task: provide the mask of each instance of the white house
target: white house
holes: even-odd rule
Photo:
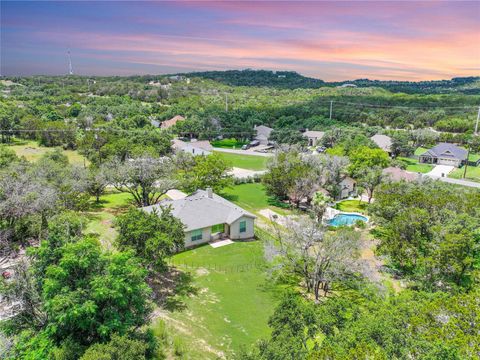
[[[318,131],[311,131],[307,129],[302,135],[308,139],[308,146],[316,146],[318,142],[322,139],[325,133],[326,132]]]
[[[165,200],[156,205],[142,208],[144,211],[151,212],[156,208],[159,214],[164,207],[170,206],[173,216],[177,217],[185,226],[185,247],[189,247],[194,246],[214,240],[222,238],[228,238],[233,240],[250,239],[254,237],[254,222],[256,217],[252,214],[219,196],[213,193],[211,189],[205,190],[198,190],[192,194],[182,199],[174,200]]]
[[[187,152],[195,156],[198,155],[209,155],[213,152],[213,148],[209,141],[205,140],[206,141],[199,141],[193,140],[189,142],[186,142],[178,139],[174,139],[172,143],[172,147],[174,151],[180,151]]]
[[[270,135],[273,130],[272,128],[262,125],[258,126],[255,126],[254,129],[256,131],[256,135],[254,139],[255,140],[259,141],[260,145],[268,145]]]
[[[343,199],[347,198],[355,194],[356,190],[356,181],[350,177],[346,176],[348,177],[343,178],[339,185],[340,187],[340,198]]]

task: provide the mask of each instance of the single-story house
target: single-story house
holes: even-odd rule
[[[254,126],[254,130],[256,131],[256,136],[255,134],[254,140],[258,141],[261,145],[268,145],[270,135],[273,130],[272,128],[262,125],[258,126]]]
[[[193,155],[209,155],[213,152],[213,147],[208,140],[200,141],[193,139],[189,143],[178,139],[174,139],[172,142],[172,147],[174,151],[183,151],[189,153]]]
[[[376,134],[370,138],[379,148],[385,151],[390,154],[391,154],[392,139],[389,136],[380,134]]]
[[[307,129],[302,135],[308,139],[308,146],[315,146],[323,137],[325,133],[326,132],[318,131],[311,131]]]
[[[163,121],[161,124],[161,129],[167,129],[173,126],[179,121],[184,121],[185,119],[184,117],[180,115],[177,115],[172,118],[168,120]]]
[[[346,176],[339,184],[340,188],[340,199],[344,199],[354,195],[356,194],[356,181],[350,177]]]
[[[250,239],[254,237],[254,222],[256,217],[247,211],[217,195],[210,188],[206,190],[198,190],[192,194],[182,199],[174,200],[164,200],[156,205],[145,207],[142,209],[147,212],[151,212],[155,209],[160,213],[164,207],[170,207],[173,216],[179,219],[185,226],[185,247],[189,247],[223,238],[228,238],[232,240]]]
[[[421,175],[418,173],[407,171],[397,167],[389,167],[384,169],[383,169],[382,173],[387,178],[391,180],[392,181],[401,181],[403,180],[408,182],[415,181],[421,178]]]
[[[461,167],[467,160],[468,152],[464,149],[450,143],[440,143],[432,148],[428,150],[419,156],[419,162],[422,163],[434,164],[443,165],[449,165],[457,167]]]

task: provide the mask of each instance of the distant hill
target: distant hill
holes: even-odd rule
[[[403,81],[384,81],[378,80],[360,79],[351,81],[335,82],[327,83],[330,85],[341,86],[347,84],[351,84],[360,87],[379,87],[394,92],[401,92],[413,94],[417,93],[432,94],[449,93],[480,94],[480,77],[457,77],[450,80],[422,81],[417,82]]]
[[[283,89],[308,88],[317,88],[327,86],[332,86],[379,87],[394,92],[401,92],[413,94],[436,94],[447,93],[480,94],[480,77],[459,77],[448,80],[422,81],[417,82],[405,81],[385,81],[379,80],[359,79],[350,81],[332,82],[326,82],[322,80],[303,76],[297,72],[289,71],[279,71],[257,70],[245,69],[247,70],[240,70],[214,71],[188,73],[179,75],[209,79],[232,86],[245,86],[268,87]]]
[[[316,88],[325,86],[325,82],[322,80],[306,77],[292,71],[279,71],[257,70],[246,69],[246,70],[209,71],[207,72],[197,72],[185,74],[179,74],[192,77],[197,77],[214,80],[231,86],[247,86],[272,87],[284,89],[307,88]]]

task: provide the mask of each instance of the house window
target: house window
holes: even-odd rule
[[[240,221],[239,226],[239,232],[242,233],[246,232],[246,221]]]
[[[224,224],[215,224],[217,225],[213,225],[211,229],[212,234],[219,233],[223,232],[224,230]]]
[[[199,230],[193,230],[191,233],[191,239],[192,241],[201,240],[202,238],[202,229],[197,229]]]

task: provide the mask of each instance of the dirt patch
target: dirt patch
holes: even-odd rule
[[[226,359],[226,355],[223,351],[216,349],[210,345],[208,343],[205,339],[199,338],[199,334],[193,334],[191,330],[188,325],[181,321],[177,319],[172,318],[167,311],[158,309],[154,312],[153,317],[154,319],[159,318],[163,320],[177,332],[182,335],[187,335],[188,339],[193,339],[192,344],[193,346],[197,346],[207,353],[211,353],[213,355],[217,358],[222,359]]]
[[[198,268],[196,271],[196,275],[199,276],[205,276],[209,274],[210,273],[207,269],[203,268]]]

